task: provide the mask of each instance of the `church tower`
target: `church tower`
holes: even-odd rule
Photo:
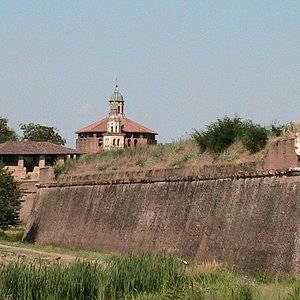
[[[124,147],[124,138],[125,134],[122,132],[121,119],[124,115],[124,100],[122,95],[120,92],[118,85],[116,85],[114,92],[109,102],[110,104],[110,110],[108,119],[107,124],[107,133],[103,134],[104,142],[103,146],[104,150],[123,149]]]

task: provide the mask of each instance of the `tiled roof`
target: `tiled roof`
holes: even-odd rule
[[[157,135],[158,133],[153,130],[146,127],[133,121],[128,118],[123,116],[121,119],[122,132],[129,133],[149,133]],[[103,133],[107,131],[107,127],[108,117],[106,118],[101,120],[88,126],[83,128],[76,132],[77,134],[82,133],[99,132]]]
[[[0,155],[58,155],[79,154],[79,152],[73,149],[65,147],[48,142],[23,141],[10,141],[0,144]]]

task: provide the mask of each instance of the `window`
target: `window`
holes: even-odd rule
[[[136,138],[134,141],[134,147],[138,146],[137,145],[138,141]]]

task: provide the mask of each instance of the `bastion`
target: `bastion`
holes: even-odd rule
[[[106,174],[95,174],[87,176],[66,176],[56,183],[45,183],[40,185],[27,225],[23,240],[40,244],[47,244],[118,253],[171,253],[183,259],[199,262],[208,261],[217,261],[251,272],[261,269],[299,274],[300,250],[300,175],[297,154],[295,150],[295,141],[291,139],[275,143],[264,161],[231,165],[215,165],[199,168],[152,170]],[[283,157],[287,158],[280,162],[275,160]]]

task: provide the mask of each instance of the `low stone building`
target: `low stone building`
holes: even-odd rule
[[[105,150],[118,149],[122,149],[126,147],[134,147],[138,145],[151,145],[157,143],[155,137],[158,133],[153,130],[135,122],[125,116],[124,109],[124,104],[125,102],[121,93],[120,92],[118,85],[116,85],[114,92],[109,102],[110,108],[109,116],[99,121],[77,131],[78,137],[76,141],[76,150],[83,153],[94,153]]]
[[[51,143],[47,142],[40,142],[30,141],[24,140],[26,141],[10,141],[0,144],[0,162],[4,163],[5,168],[12,172],[16,179],[20,180],[28,178],[28,179],[39,180],[39,169],[48,166],[53,166],[54,162],[57,160],[65,161],[67,158],[71,158],[79,154],[76,150]]]

